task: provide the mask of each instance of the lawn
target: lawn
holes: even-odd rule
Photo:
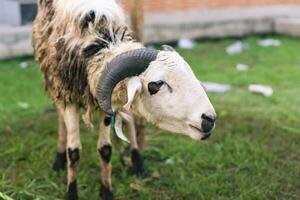
[[[230,39],[218,41],[200,41],[193,50],[179,50],[189,63],[200,80],[231,84],[233,88],[225,94],[209,93],[210,98],[218,114],[217,126],[212,136],[206,142],[197,142],[187,138],[165,132],[151,126],[147,127],[147,145],[143,153],[150,177],[141,179],[132,176],[120,162],[120,153],[125,145],[119,141],[115,140],[113,159],[113,185],[116,199],[123,200],[151,200],[246,199],[300,199],[300,56],[300,40],[281,36],[270,36],[281,41],[282,45],[278,47],[262,48],[257,43],[262,37],[254,36],[243,40],[249,45],[249,49],[241,54],[230,56],[225,53],[225,48],[236,40]],[[66,172],[55,173],[50,169],[56,150],[57,119],[51,101],[44,93],[41,75],[36,64],[32,58],[19,58],[0,62],[0,188],[0,192],[16,200],[47,199],[63,199],[66,188]],[[98,199],[99,173],[98,154],[96,148],[97,130],[89,130],[81,124],[83,149],[78,179],[80,199]],[[275,94],[269,98],[250,93],[247,88],[250,83],[258,83],[272,86]],[[238,72],[235,67],[237,63],[244,63],[251,66],[248,72]],[[18,64],[25,61],[30,65],[23,70]]]

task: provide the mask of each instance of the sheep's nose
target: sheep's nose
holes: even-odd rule
[[[203,132],[208,133],[214,128],[214,123],[215,125],[216,116],[214,115],[204,114],[203,113],[201,117],[202,119],[202,128]]]

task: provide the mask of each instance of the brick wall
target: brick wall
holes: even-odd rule
[[[145,7],[145,11],[148,12],[159,12],[166,11],[183,10],[199,8],[214,8],[235,7],[243,7],[250,6],[265,5],[288,4],[300,4],[300,0],[144,0]],[[130,6],[130,2],[133,0],[121,0],[123,6],[127,11]]]

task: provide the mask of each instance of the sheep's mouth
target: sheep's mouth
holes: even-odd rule
[[[199,128],[190,124],[189,126],[194,130],[202,134],[204,132]]]
[[[209,138],[210,134],[211,136],[210,132],[205,132],[201,129],[197,127],[190,124],[189,123],[189,127],[194,131],[200,134],[201,136],[202,137],[199,139],[204,140],[208,138]]]

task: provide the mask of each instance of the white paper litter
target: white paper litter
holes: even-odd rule
[[[175,164],[174,158],[172,157],[168,158],[165,162],[166,164],[171,165]]]
[[[249,68],[249,66],[245,64],[238,63],[236,66],[236,69],[239,71],[247,71]]]
[[[272,46],[277,47],[281,45],[281,41],[274,39],[263,39],[265,40],[261,40],[257,43],[261,46],[264,47],[270,47]]]
[[[185,38],[183,38],[179,40],[178,43],[178,47],[182,49],[191,49],[195,47],[195,42],[193,40]]]
[[[240,41],[238,41],[234,43],[226,48],[226,52],[230,55],[238,54],[243,52],[248,49],[248,45]]]
[[[273,95],[273,91],[272,87],[263,85],[256,84],[252,84],[248,86],[250,87],[248,88],[250,92],[264,95],[264,96],[268,97]]]
[[[28,63],[26,62],[21,62],[19,65],[20,68],[24,69],[28,67]]]
[[[29,108],[29,104],[25,102],[18,102],[17,105],[21,108],[25,109]]]
[[[224,93],[230,90],[231,88],[231,86],[227,84],[222,84],[210,82],[203,82],[202,84],[208,92],[223,93]]]

